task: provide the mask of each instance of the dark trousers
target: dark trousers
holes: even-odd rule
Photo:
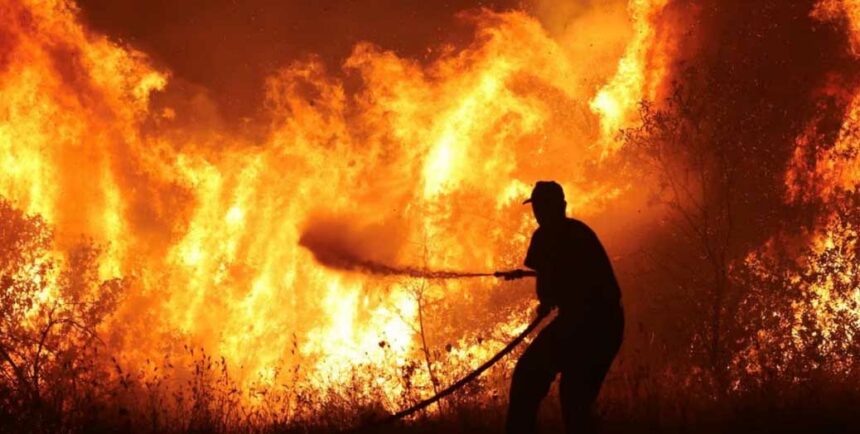
[[[563,313],[544,329],[539,334],[518,360],[512,379],[506,429],[507,434],[528,434],[536,432],[536,423],[539,406],[557,375],[561,373],[560,388],[561,407],[567,433],[588,433],[594,429],[592,411],[603,381],[621,345],[624,325],[623,313],[620,307],[590,311],[587,316],[574,319],[565,318]]]

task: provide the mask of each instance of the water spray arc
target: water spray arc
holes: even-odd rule
[[[511,280],[537,276],[535,271],[519,269],[506,271],[486,272],[469,272],[445,270],[434,270],[412,267],[397,267],[362,258],[346,249],[325,248],[304,236],[300,243],[311,251],[319,262],[325,266],[338,269],[387,276],[402,276],[429,279],[455,279],[485,277],[494,277]],[[549,312],[540,312],[527,327],[509,342],[499,352],[472,371],[436,394],[407,408],[364,426],[352,429],[346,432],[360,432],[394,422],[416,413],[448,396],[475,379],[512,351],[541,324]]]
[[[521,269],[507,271],[481,272],[429,269],[410,266],[396,266],[365,258],[354,248],[327,236],[320,236],[312,232],[307,232],[299,239],[299,244],[309,250],[320,264],[329,268],[360,273],[383,276],[398,276],[428,279],[456,279],[486,277],[495,277],[510,280],[526,277],[535,276],[535,272]]]

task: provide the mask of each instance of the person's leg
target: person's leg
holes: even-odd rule
[[[592,433],[594,429],[594,422],[593,407],[599,392],[609,364],[605,364],[605,368],[600,366],[589,365],[589,363],[582,363],[566,369],[562,373],[560,384],[560,398],[566,432],[579,434]]]
[[[560,392],[561,405],[567,433],[581,434],[594,432],[595,428],[594,406],[603,382],[620,347],[623,330],[623,317],[611,323],[595,329],[588,330],[569,344],[569,348],[576,348],[579,354],[571,354],[565,359],[561,373]]]
[[[538,410],[542,400],[548,392],[552,382],[559,371],[559,366],[553,355],[554,348],[557,344],[552,335],[552,323],[540,333],[522,355],[516,365],[512,378],[506,424],[506,433],[511,434],[530,434],[535,432]]]

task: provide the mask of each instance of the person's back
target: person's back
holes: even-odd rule
[[[616,306],[620,301],[620,290],[607,254],[595,233],[584,223],[575,219],[567,218],[558,225],[540,227],[534,232],[525,261],[526,266],[538,271],[537,286],[538,296],[541,301],[558,307],[560,314],[566,317],[586,315],[590,312]]]
[[[565,217],[565,202],[561,188],[556,182],[541,182],[537,184],[530,199],[539,227],[534,233],[524,263],[536,271],[538,299],[544,312],[553,307],[559,307],[559,316],[539,334],[518,361],[512,381],[507,426],[508,433],[534,433],[538,406],[557,374],[561,374],[560,394],[565,425],[569,433],[589,431],[591,421],[590,412],[606,374],[621,344],[624,322],[620,302],[621,294],[609,258],[595,233],[585,223]]]

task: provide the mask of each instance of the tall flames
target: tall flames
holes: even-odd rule
[[[769,281],[791,290],[777,293],[788,306],[788,310],[775,309],[756,314],[770,319],[762,322],[751,345],[737,355],[735,362],[755,374],[761,374],[766,365],[778,372],[798,376],[796,369],[820,369],[841,374],[849,372],[858,361],[857,339],[860,332],[860,277],[857,267],[860,250],[858,239],[856,195],[860,184],[860,116],[860,91],[857,86],[831,76],[821,93],[844,104],[839,127],[829,138],[823,126],[823,113],[810,120],[804,132],[798,137],[784,177],[786,202],[791,205],[811,208],[815,224],[810,230],[790,230],[788,234],[779,234],[766,242],[764,246],[749,253],[743,263],[766,289]],[[820,0],[811,12],[812,18],[825,22],[846,21],[851,53],[856,60],[860,23],[860,10],[856,1]],[[786,249],[793,255],[788,266],[779,263],[786,255]]]
[[[246,132],[219,126],[207,128],[185,121],[187,106],[154,101],[171,90],[171,71],[155,67],[145,54],[85,28],[73,3],[62,0],[0,0],[0,194],[26,213],[41,216],[55,230],[54,257],[61,259],[81,239],[92,240],[104,250],[97,265],[100,280],[124,278],[130,287],[99,332],[120,365],[133,368],[192,346],[222,358],[244,388],[285,383],[321,391],[351,386],[358,370],[369,376],[363,387],[384,390],[390,408],[405,391],[385,373],[428,359],[427,345],[447,348],[447,358],[475,365],[528,323],[531,289],[489,279],[430,282],[414,277],[374,276],[325,268],[299,242],[308,233],[316,234],[373,263],[416,268],[486,272],[518,265],[533,224],[520,203],[537,179],[556,179],[564,185],[573,214],[599,216],[609,207],[633,210],[646,201],[628,178],[594,168],[594,162],[625,151],[615,137],[619,129],[634,124],[640,100],[660,100],[674,48],[655,23],[670,0],[629,0],[629,24],[602,29],[607,47],[622,47],[607,63],[584,69],[577,40],[551,34],[543,23],[525,12],[470,11],[459,17],[474,27],[474,38],[463,46],[442,46],[430,61],[412,60],[370,43],[359,43],[336,72],[315,56],[284,65],[267,78],[260,113]],[[828,204],[831,189],[856,190],[858,144],[846,133],[833,148],[821,154],[809,176],[803,138],[798,139],[797,159],[786,174],[790,200],[817,194]],[[840,256],[843,266],[809,287],[821,295],[815,305],[837,303],[857,320],[858,288],[848,300],[828,296],[833,279],[856,279],[856,256]],[[855,252],[856,228],[825,218],[814,236],[815,251]],[[848,13],[856,29],[856,6],[824,0],[815,13],[823,17]],[[439,374],[430,370],[417,375],[414,386],[421,393],[430,393]],[[650,217],[630,211],[622,222],[604,223],[603,229],[632,225]],[[854,99],[843,128],[856,128],[858,99]],[[597,9],[577,18],[587,23],[608,12]],[[445,320],[426,313],[434,308],[446,312]],[[360,85],[354,90],[344,77],[358,78]],[[746,258],[754,267],[761,251]],[[54,297],[49,283],[42,301]],[[809,263],[810,269],[825,269],[827,264]]]
[[[664,2],[632,2],[637,32],[615,75],[602,90],[585,85],[566,50],[526,13],[477,11],[461,16],[475,27],[474,41],[464,48],[451,47],[425,65],[367,43],[358,44],[342,67],[362,80],[360,91],[347,92],[344,82],[314,58],[289,64],[266,80],[265,117],[250,135],[180,124],[175,106],[154,107],[151,96],[167,90],[171,72],[152,68],[145,55],[85,29],[73,4],[65,1],[3,1],[2,6],[0,98],[3,102],[0,129],[0,192],[17,207],[43,217],[56,231],[57,256],[83,237],[92,239],[105,250],[98,267],[100,279],[128,278],[134,287],[102,330],[119,361],[134,366],[187,342],[224,358],[246,384],[275,381],[277,374],[302,365],[302,372],[289,381],[309,381],[320,389],[344,384],[356,366],[390,369],[417,357],[420,343],[414,327],[421,307],[413,289],[421,285],[432,298],[450,300],[450,311],[476,309],[502,287],[493,279],[428,284],[415,279],[372,277],[326,269],[298,244],[309,227],[380,263],[428,268],[488,271],[516,265],[532,224],[519,204],[536,179],[555,178],[566,186],[577,214],[592,214],[627,187],[614,179],[603,180],[595,191],[582,188],[582,165],[605,152],[597,142],[614,131],[645,89],[658,86],[660,76],[644,77],[649,15]],[[493,326],[510,335],[526,323],[528,291],[518,291],[515,311]],[[463,321],[445,340],[476,331],[474,322]],[[460,350],[480,357],[495,348],[465,344]]]
[[[799,137],[794,161],[787,174],[788,200],[813,202],[821,205],[820,223],[812,235],[812,255],[807,260],[805,274],[817,276],[808,289],[811,294],[811,302],[797,310],[813,312],[816,324],[827,343],[828,352],[858,340],[856,333],[860,330],[860,285],[857,268],[859,248],[854,203],[851,199],[857,192],[860,185],[860,138],[857,134],[860,129],[860,90],[849,88],[843,97],[850,100],[845,111],[841,126],[834,142],[829,148],[818,152],[811,167],[802,161],[803,154],[809,152],[809,137]],[[858,58],[857,42],[860,37],[860,4],[847,0],[843,2],[821,1],[813,12],[814,17],[823,20],[847,19],[853,56]],[[856,363],[855,357],[842,363]],[[795,329],[804,329],[800,324]]]

